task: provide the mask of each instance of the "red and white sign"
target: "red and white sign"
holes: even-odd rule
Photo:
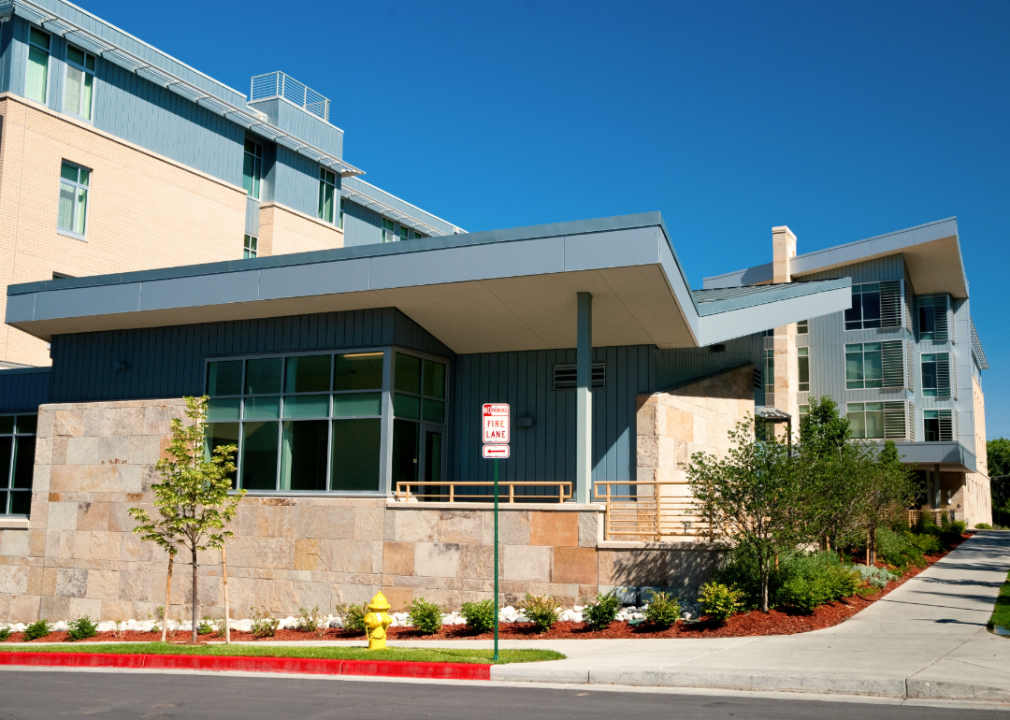
[[[487,444],[482,446],[483,458],[490,459],[502,459],[510,457],[510,446],[503,444]]]
[[[496,404],[484,404],[482,408],[483,428],[483,443],[488,444],[508,444],[510,440],[510,405],[502,403]]]

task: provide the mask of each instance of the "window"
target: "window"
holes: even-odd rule
[[[239,486],[251,490],[280,491],[379,491],[384,351],[376,351],[212,361],[207,366],[208,422],[208,448],[233,443],[239,446],[237,478]]]
[[[880,283],[867,283],[852,286],[852,305],[850,309],[845,311],[844,317],[846,330],[881,328],[881,310]]]
[[[573,364],[559,364],[554,366],[554,374],[553,387],[555,391],[573,389],[577,388],[577,365]],[[606,385],[606,363],[591,363],[591,389],[605,389]]]
[[[942,343],[947,342],[949,338],[948,307],[948,295],[937,295],[918,298],[919,310],[919,339]]]
[[[809,404],[798,405],[799,414],[801,421],[803,417],[809,414]]]
[[[334,217],[336,190],[336,177],[334,173],[323,168],[320,168],[319,202],[318,211],[318,218],[330,223],[334,223]]]
[[[766,400],[766,405],[774,402],[768,398],[773,395],[775,386],[774,361],[774,349],[766,349],[763,351],[764,357],[764,363],[763,374],[765,386]]]
[[[809,320],[804,320],[797,323],[797,334],[802,335],[809,334]]]
[[[409,240],[409,228],[401,224],[399,227],[399,236],[400,240]]]
[[[32,27],[29,33],[28,66],[26,79],[25,94],[28,99],[45,104],[48,98],[48,73],[50,46],[50,35]]]
[[[922,393],[923,397],[947,397],[952,396],[950,358],[949,353],[921,354]]]
[[[0,417],[0,515],[29,515],[30,511],[35,454],[37,415],[5,415]]]
[[[798,358],[798,392],[807,392],[810,390],[809,371],[809,347],[801,347],[797,348]]]
[[[382,243],[396,241],[395,227],[395,223],[391,220],[384,218],[382,220]]]
[[[884,402],[871,402],[869,403],[847,403],[847,414],[853,438],[864,439],[885,438],[884,419]]]
[[[86,169],[63,160],[61,168],[61,177],[58,210],[58,227],[60,231],[82,239],[85,235],[88,195],[90,180],[90,171]]]
[[[244,235],[243,255],[243,259],[256,258],[257,254],[258,238],[248,235]]]
[[[344,229],[344,224],[345,204],[346,202],[344,198],[341,197],[339,207],[339,219],[338,226],[340,229]]]
[[[442,480],[443,433],[446,415],[447,366],[439,362],[398,352],[395,356],[394,374],[393,475],[394,482],[408,482],[420,480]]]
[[[260,199],[260,190],[262,175],[262,158],[263,152],[262,145],[250,139],[246,139],[244,145],[243,176],[243,186],[249,196],[255,199]]]
[[[947,441],[952,441],[954,438],[953,415],[952,411],[948,409],[946,410],[924,410],[923,414],[924,418],[923,422],[924,428],[924,440],[928,442]]]
[[[418,231],[415,229],[413,233],[414,240],[415,239],[422,239],[428,237],[427,235],[423,233]]]
[[[66,76],[64,100],[64,112],[70,113],[86,120],[91,120],[93,103],[95,60],[94,56],[69,44],[66,53]]]
[[[881,343],[846,344],[846,389],[878,388],[883,387],[882,368]]]

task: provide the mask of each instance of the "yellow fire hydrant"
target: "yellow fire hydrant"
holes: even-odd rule
[[[366,606],[371,611],[364,617],[364,623],[367,629],[367,636],[369,641],[368,650],[386,649],[386,630],[393,621],[386,611],[391,607],[382,592],[378,592]]]

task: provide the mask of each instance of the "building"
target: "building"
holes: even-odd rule
[[[76,277],[454,234],[459,228],[363,181],[361,171],[343,160],[344,132],[330,122],[330,100],[281,72],[252,78],[249,98],[69,3],[58,0],[11,0],[0,3],[0,266],[3,285],[71,276]],[[6,326],[0,334],[0,366],[47,365],[50,359],[45,344]]]
[[[617,586],[692,589],[705,579],[722,553],[692,509],[683,463],[696,451],[724,452],[735,423],[756,413],[792,429],[810,396],[832,394],[864,436],[895,438],[906,458],[929,475],[928,506],[978,522],[987,519],[988,480],[977,447],[985,442],[980,374],[986,362],[971,325],[956,223],[951,220],[799,257],[789,228],[773,228],[773,263],[689,286],[671,235],[658,212],[468,234],[363,182],[342,158],[342,133],[328,123],[327,102],[281,74],[254,79],[251,101],[64,2],[8,0],[0,30],[0,199],[2,248],[14,259],[4,302],[8,357],[39,365],[0,372],[0,620],[146,618],[163,602],[166,556],[135,537],[128,509],[149,503],[172,418],[181,416],[184,396],[209,394],[211,440],[239,445],[237,484],[246,489],[228,554],[232,606],[283,614],[367,599],[381,589],[398,610],[419,595],[450,608],[492,592],[491,465],[481,457],[480,405],[505,401],[513,410],[511,456],[502,462],[502,591],[510,601],[531,590],[570,604]],[[169,213],[162,236],[191,257],[131,245],[147,215]],[[209,614],[220,613],[220,567],[210,554],[201,569],[199,599]],[[91,90],[92,119],[70,118],[65,107],[71,82]],[[119,97],[115,117],[101,109]],[[172,596],[190,598],[184,581]]]
[[[785,227],[774,229],[775,258],[773,263],[705,279],[704,287],[714,293],[737,292],[736,286],[795,283],[847,277],[852,281],[852,306],[845,311],[773,330],[765,340],[765,369],[769,384],[766,404],[794,417],[803,414],[810,397],[832,396],[850,421],[855,437],[894,440],[906,461],[915,465],[925,489],[923,507],[966,521],[991,523],[991,499],[986,457],[986,438],[982,371],[989,368],[971,317],[969,287],[960,251],[956,219],[949,219],[836,247],[796,256],[796,237]]]

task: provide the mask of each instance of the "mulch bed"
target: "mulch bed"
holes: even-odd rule
[[[499,626],[499,638],[511,640],[536,639],[616,639],[639,638],[714,638],[796,634],[835,626],[872,604],[927,568],[911,567],[900,579],[888,583],[887,587],[872,595],[856,595],[818,607],[810,614],[777,610],[766,614],[756,611],[737,614],[721,625],[704,620],[688,623],[682,620],[666,630],[658,630],[645,623],[633,627],[625,622],[614,622],[606,630],[592,631],[580,622],[557,622],[548,633],[539,634],[531,623],[504,623]],[[333,640],[364,640],[361,633],[329,628],[324,632],[311,633],[294,630],[277,630],[273,637],[259,639],[248,633],[232,630],[231,637],[234,642]],[[424,635],[410,627],[390,627],[387,631],[389,640],[492,640],[493,633],[474,634],[463,625],[445,626],[436,634]],[[161,633],[125,631],[120,638],[114,632],[106,632],[82,642],[147,642],[160,641]],[[189,643],[189,631],[169,632],[169,642]],[[36,642],[67,642],[67,632],[55,632]],[[925,557],[928,567],[945,556],[949,551]],[[22,642],[23,633],[12,633],[7,643]],[[201,640],[219,640],[214,636],[201,636]],[[961,541],[972,536],[964,534]]]

